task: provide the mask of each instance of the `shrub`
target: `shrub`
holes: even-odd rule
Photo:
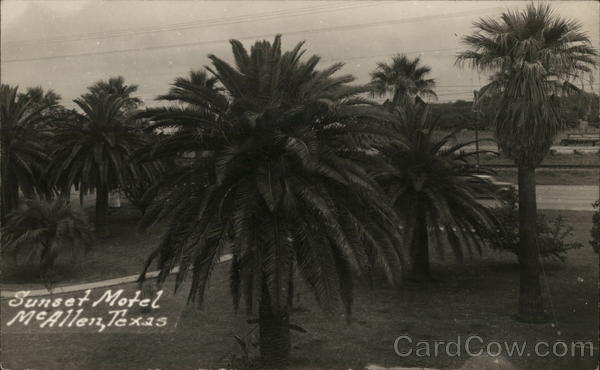
[[[21,203],[19,207],[9,214],[6,222],[2,229],[2,253],[12,255],[17,263],[19,255],[25,255],[29,261],[37,261],[42,275],[46,276],[53,267],[58,255],[69,248],[73,254],[80,249],[84,250],[91,244],[92,238],[91,229],[83,214],[70,208],[65,200],[46,201],[34,199],[29,199]]]
[[[575,249],[582,247],[582,243],[572,242],[567,242],[567,238],[572,235],[573,227],[565,223],[564,219],[560,215],[551,219],[542,214],[538,214],[537,219],[537,236],[540,257],[549,258],[564,262],[566,258],[566,254],[568,250]],[[494,209],[493,212],[499,225],[499,229],[485,236],[491,248],[502,251],[507,251],[517,254],[519,246],[519,221],[517,196],[514,188],[505,194],[505,206]]]

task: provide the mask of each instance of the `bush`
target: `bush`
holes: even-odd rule
[[[84,249],[91,244],[93,234],[90,227],[83,214],[70,208],[65,200],[46,201],[34,199],[30,199],[25,201],[15,210],[8,215],[6,223],[2,228],[2,253],[12,256],[18,264],[18,255],[25,255],[30,262],[37,262],[42,275],[46,276],[52,269],[57,258],[63,251],[70,249],[72,253]]]
[[[560,215],[552,219],[548,219],[544,214],[538,214],[537,221],[538,244],[540,257],[549,258],[565,262],[567,251],[582,247],[582,243],[572,242],[567,242],[566,239],[572,235],[573,227],[565,223],[564,219]],[[507,192],[505,199],[505,206],[492,210],[499,225],[499,229],[485,236],[491,248],[502,251],[508,251],[517,254],[519,246],[519,220],[517,195],[514,187],[511,191]]]
[[[592,218],[592,223],[593,225],[590,233],[592,238],[590,242],[592,247],[596,253],[600,253],[600,198],[592,205],[597,209]]]

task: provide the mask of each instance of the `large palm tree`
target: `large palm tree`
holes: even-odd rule
[[[590,40],[577,21],[556,16],[547,4],[531,4],[522,10],[504,12],[499,19],[481,19],[474,24],[476,32],[462,39],[469,49],[459,54],[457,61],[493,74],[491,82],[481,90],[480,95],[492,97],[495,115],[494,119],[496,138],[501,150],[513,159],[518,168],[520,236],[519,262],[521,267],[520,282],[519,316],[524,320],[539,320],[543,315],[543,305],[539,275],[540,271],[536,238],[536,221],[535,169],[547,153],[556,135],[563,126],[558,96],[577,92],[577,88],[572,82],[588,74],[595,65],[596,50],[591,46]]]
[[[388,163],[377,171],[377,179],[387,191],[396,210],[403,219],[405,244],[411,246],[411,270],[407,278],[413,280],[426,280],[430,278],[429,250],[435,246],[442,257],[444,252],[444,244],[448,244],[457,258],[462,260],[463,252],[461,245],[466,245],[470,254],[475,247],[480,253],[484,235],[489,235],[489,230],[496,230],[494,218],[488,209],[477,201],[477,197],[483,195],[493,195],[492,185],[476,175],[487,170],[483,168],[477,168],[470,159],[478,153],[464,150],[474,142],[456,142],[456,135],[461,129],[442,135],[439,131],[439,120],[430,117],[429,107],[416,105],[395,111],[396,119],[391,121],[392,135],[387,143],[376,148],[386,159]]]
[[[185,92],[187,104],[148,111],[157,125],[197,128],[199,132],[194,134],[181,130],[166,138],[153,149],[154,156],[172,157],[189,150],[203,151],[204,155],[168,175],[164,184],[164,201],[147,212],[146,220],[154,221],[166,218],[170,220],[168,231],[146,267],[157,257],[160,270],[159,281],[163,281],[174,266],[179,264],[178,285],[189,271],[193,275],[189,298],[201,301],[212,269],[226,245],[232,242],[231,289],[236,309],[243,296],[248,312],[258,312],[260,331],[260,351],[264,367],[281,367],[287,364],[290,354],[289,319],[295,266],[326,311],[331,311],[339,300],[351,314],[353,274],[368,275],[375,266],[381,266],[393,283],[401,280],[402,263],[396,215],[382,197],[378,185],[362,167],[355,149],[356,142],[367,129],[372,135],[376,130],[348,117],[360,112],[361,99],[354,96],[366,89],[347,85],[354,79],[349,75],[333,76],[342,66],[337,64],[322,70],[316,69],[320,57],[313,56],[303,61],[302,42],[290,51],[282,52],[279,35],[273,42],[257,41],[248,52],[238,40],[231,40],[235,67],[212,54],[210,71],[228,95],[207,87],[195,86]]]
[[[0,85],[0,139],[1,183],[0,187],[1,197],[1,220],[5,221],[6,217],[18,204],[19,191],[29,196],[36,192],[48,190],[44,187],[41,174],[49,161],[49,157],[42,144],[41,133],[38,129],[48,119],[43,113],[46,105],[38,105],[28,96],[18,94],[18,88],[5,85]]]
[[[74,100],[82,112],[72,112],[64,115],[57,123],[52,138],[56,148],[53,154],[53,161],[49,169],[54,184],[64,191],[69,191],[73,185],[79,189],[81,195],[96,190],[95,222],[96,232],[101,236],[106,236],[108,232],[107,227],[108,193],[124,183],[125,172],[134,177],[140,172],[136,163],[130,160],[130,156],[145,143],[123,108],[127,101],[115,95],[103,95],[88,94]]]
[[[420,65],[421,61],[419,57],[411,60],[405,54],[399,54],[394,56],[389,64],[381,62],[377,63],[377,68],[371,74],[372,84],[374,93],[384,96],[390,95],[392,99],[389,103],[389,109],[393,110],[399,106],[409,104],[419,95],[433,97],[437,96],[433,89],[435,86],[435,80],[427,77],[431,71],[431,67],[424,65]]]

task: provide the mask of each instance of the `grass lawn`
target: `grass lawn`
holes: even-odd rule
[[[536,341],[594,341],[595,358],[544,358],[526,357],[509,359],[516,368],[535,369],[588,369],[596,367],[598,356],[598,257],[587,243],[592,212],[560,212],[573,227],[575,239],[586,244],[583,248],[569,252],[567,263],[545,262],[544,286],[546,305],[554,314],[557,324],[522,324],[513,320],[518,294],[518,271],[515,256],[488,251],[458,266],[450,256],[445,260],[436,260],[434,267],[436,283],[408,285],[399,290],[383,287],[373,289],[362,285],[356,289],[353,321],[348,325],[341,314],[337,317],[326,317],[318,308],[311,295],[302,287],[291,320],[306,329],[307,333],[293,333],[293,364],[299,368],[361,368],[370,363],[391,366],[421,366],[441,368],[458,368],[469,358],[463,353],[463,357],[398,357],[393,350],[394,340],[401,335],[409,335],[414,341],[457,340],[457,336],[479,335],[486,344],[490,341],[526,341],[532,347]],[[197,310],[185,305],[187,283],[177,295],[173,295],[171,281],[163,287],[169,292],[160,300],[160,308],[148,315],[168,317],[169,325],[163,328],[109,328],[99,334],[92,329],[42,328],[37,325],[4,327],[17,310],[1,300],[3,366],[13,369],[31,368],[48,369],[184,369],[231,366],[228,357],[241,351],[232,336],[237,335],[252,339],[256,333],[243,312],[234,314],[228,291],[228,262],[215,268],[206,298],[204,310]],[[87,316],[106,315],[107,306],[86,310]],[[122,286],[129,297],[136,289],[136,284]],[[94,291],[93,296],[98,297],[104,291]]]

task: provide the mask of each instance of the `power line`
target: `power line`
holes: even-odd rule
[[[282,12],[309,10],[323,7],[323,5],[315,7],[309,7],[275,11],[273,12],[255,13],[232,17],[221,17],[197,20],[190,22],[182,22],[169,24],[158,27],[152,26],[129,28],[125,28],[101,31],[80,34],[60,35],[53,38],[40,38],[11,41],[7,43],[17,43],[36,42],[41,41],[46,42],[56,40],[67,40],[76,37],[87,37],[111,35],[124,33],[128,33],[140,31],[152,31],[158,29],[171,27],[186,26],[197,24],[200,22],[205,22],[209,23],[221,20],[234,19],[246,17],[262,16],[272,14],[278,14]],[[332,5],[337,5],[343,3],[335,3],[326,5],[328,7]]]
[[[372,56],[341,57],[339,58],[330,58],[322,59],[323,62],[328,62],[337,61],[346,62],[351,60],[364,59],[369,59],[386,57],[390,57],[399,54],[416,54],[436,52],[447,51],[452,51],[462,49],[460,48],[449,48],[447,49],[438,49],[420,50],[404,51],[388,54],[383,54]],[[153,72],[140,73],[136,73],[136,76],[156,76],[177,75],[177,73],[173,71],[163,72],[159,73]],[[69,79],[60,79],[63,81],[81,81],[81,77],[76,77]],[[102,76],[94,77],[88,76],[92,79],[102,78]],[[459,85],[455,86],[467,87],[471,87],[471,85]],[[438,85],[436,88],[445,86]],[[479,86],[472,85],[474,87],[481,87]],[[68,84],[73,86],[76,84]]]
[[[33,44],[41,42],[46,43],[77,41],[93,40],[141,35],[160,32],[205,28],[226,25],[244,23],[288,17],[316,14],[353,9],[383,5],[382,1],[373,3],[338,6],[331,7],[334,5],[338,5],[338,3],[302,8],[283,10],[239,16],[215,18],[204,20],[166,25],[158,27],[144,27],[131,29],[125,29],[73,35],[58,36],[53,38],[41,38],[7,42],[7,45],[14,45]]]
[[[292,35],[318,33],[342,30],[350,30],[396,24],[411,23],[434,19],[459,17],[476,13],[485,12],[498,9],[498,7],[472,11],[474,10],[447,14],[442,14],[416,17],[393,20],[372,22],[360,24],[354,24],[313,29],[307,29],[280,33],[283,35]],[[231,37],[224,39],[220,39],[164,45],[122,49],[96,52],[89,52],[39,57],[33,58],[25,58],[4,60],[4,63],[9,63],[35,61],[77,57],[84,57],[98,55],[103,55],[166,49],[182,47],[192,47],[230,41]],[[276,36],[273,33],[242,37],[237,40],[249,40]]]

